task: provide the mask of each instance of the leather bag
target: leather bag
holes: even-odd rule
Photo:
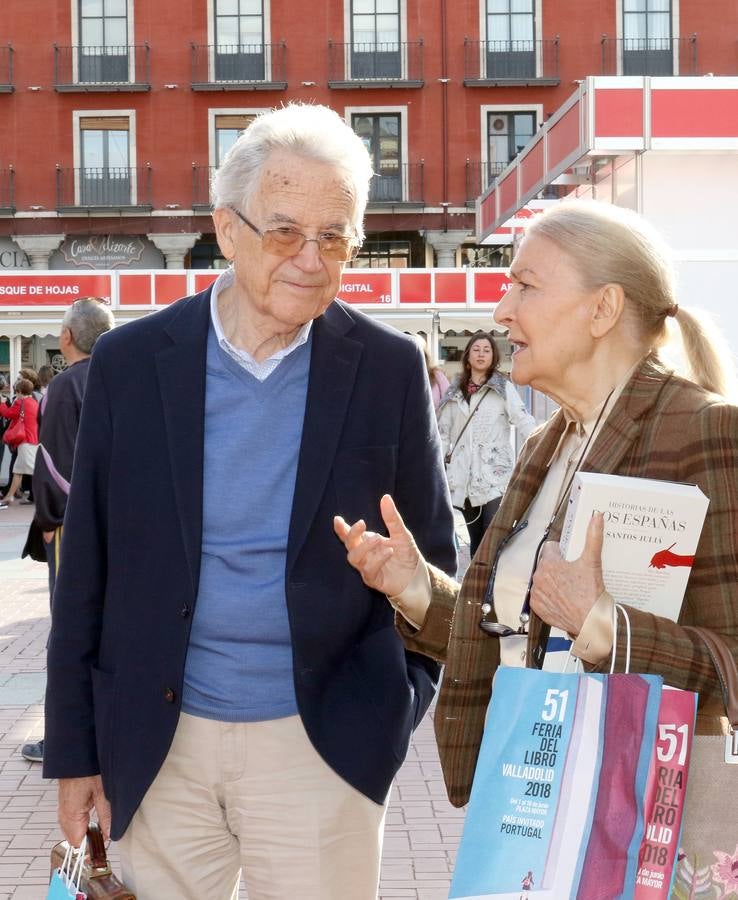
[[[717,634],[706,629],[696,627],[688,629],[698,633],[708,650],[719,677],[728,724],[728,734],[696,735],[693,742],[681,843],[671,900],[687,900],[694,897],[735,897],[738,866],[738,827],[735,809],[735,799],[738,795],[738,669],[728,646]]]
[[[98,824],[91,823],[87,833],[87,846],[89,858],[85,862],[80,880],[80,890],[84,892],[89,900],[136,900],[135,894],[128,890],[111,870],[107,857],[104,839]],[[51,853],[51,874],[61,866],[68,848],[68,841],[62,841],[53,847]]]
[[[13,420],[3,435],[3,442],[14,450],[26,441],[25,415],[22,399],[20,402],[20,413],[17,419]]]

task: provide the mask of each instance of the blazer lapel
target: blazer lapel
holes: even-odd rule
[[[335,303],[313,325],[310,371],[305,413],[288,540],[287,559],[287,571],[291,568],[304,542],[324,492],[346,416],[362,351],[362,344],[345,336],[353,325],[353,320],[347,310]]]
[[[210,294],[209,290],[189,300],[182,301],[182,310],[165,330],[173,343],[156,354],[156,363],[175,499],[194,595],[198,590],[202,536],[202,495],[206,358],[209,323]]]

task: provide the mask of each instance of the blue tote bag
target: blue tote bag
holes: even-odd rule
[[[656,734],[662,687],[660,675],[558,673],[534,669],[501,667],[497,672],[449,897],[455,900],[491,898],[518,900],[530,891],[536,900],[611,900],[630,900],[633,894],[644,827],[644,798]]]

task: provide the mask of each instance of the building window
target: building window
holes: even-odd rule
[[[215,164],[219,167],[223,162],[226,155],[242,132],[256,118],[254,114],[237,114],[233,115],[215,115]]]
[[[351,64],[351,75],[352,79],[402,77],[402,69],[400,40],[401,32],[399,0],[351,0],[351,39],[352,43]]]
[[[670,0],[623,0],[623,75],[673,75],[673,67],[671,21],[672,15]]]
[[[536,132],[536,113],[532,111],[498,112],[492,111],[487,114],[487,163],[486,180],[487,184],[491,183],[525,146]]]
[[[215,24],[215,78],[219,81],[260,81],[265,79],[264,30],[263,0],[214,0]]]
[[[401,118],[399,114],[361,114],[352,114],[352,128],[364,143],[371,157],[375,175],[371,182],[369,197],[370,202],[397,202],[403,199],[401,144]]]
[[[80,206],[124,206],[133,205],[133,170],[130,165],[129,117],[111,117],[80,118],[80,161],[79,188]]]
[[[407,240],[379,240],[371,238],[367,238],[356,259],[350,265],[355,268],[407,268],[411,266],[411,243]]]
[[[487,30],[486,59],[486,73],[488,78],[520,78],[535,77],[536,69],[534,0],[486,0],[486,26]]]
[[[129,80],[129,61],[127,0],[79,0],[79,81],[92,83],[125,82]]]

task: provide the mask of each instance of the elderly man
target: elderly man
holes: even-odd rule
[[[64,313],[59,341],[60,349],[68,368],[57,377],[50,381],[40,406],[41,420],[39,443],[33,474],[33,491],[36,504],[35,516],[31,527],[42,531],[49,572],[49,595],[52,600],[59,561],[60,544],[72,470],[75,445],[92,349],[100,335],[112,329],[115,320],[111,311],[99,298],[80,298]],[[44,743],[42,739],[22,745],[21,754],[25,759],[35,762],[43,761]]]
[[[92,806],[120,847],[124,878],[140,899],[232,898],[242,866],[251,900],[366,900],[376,897],[385,806],[390,785],[437,684],[438,668],[429,658],[404,651],[387,600],[368,588],[350,566],[333,531],[333,514],[365,519],[369,528],[382,528],[376,497],[391,491],[425,555],[449,573],[455,570],[452,517],[423,359],[413,340],[371,321],[335,299],[344,265],[358,253],[371,169],[365,146],[337,115],[325,107],[292,105],[258,117],[232,148],[213,183],[214,218],[219,246],[231,265],[211,289],[103,337],[91,363],[55,595],[48,669],[45,776],[59,778],[59,822],[73,844],[82,839]]]

